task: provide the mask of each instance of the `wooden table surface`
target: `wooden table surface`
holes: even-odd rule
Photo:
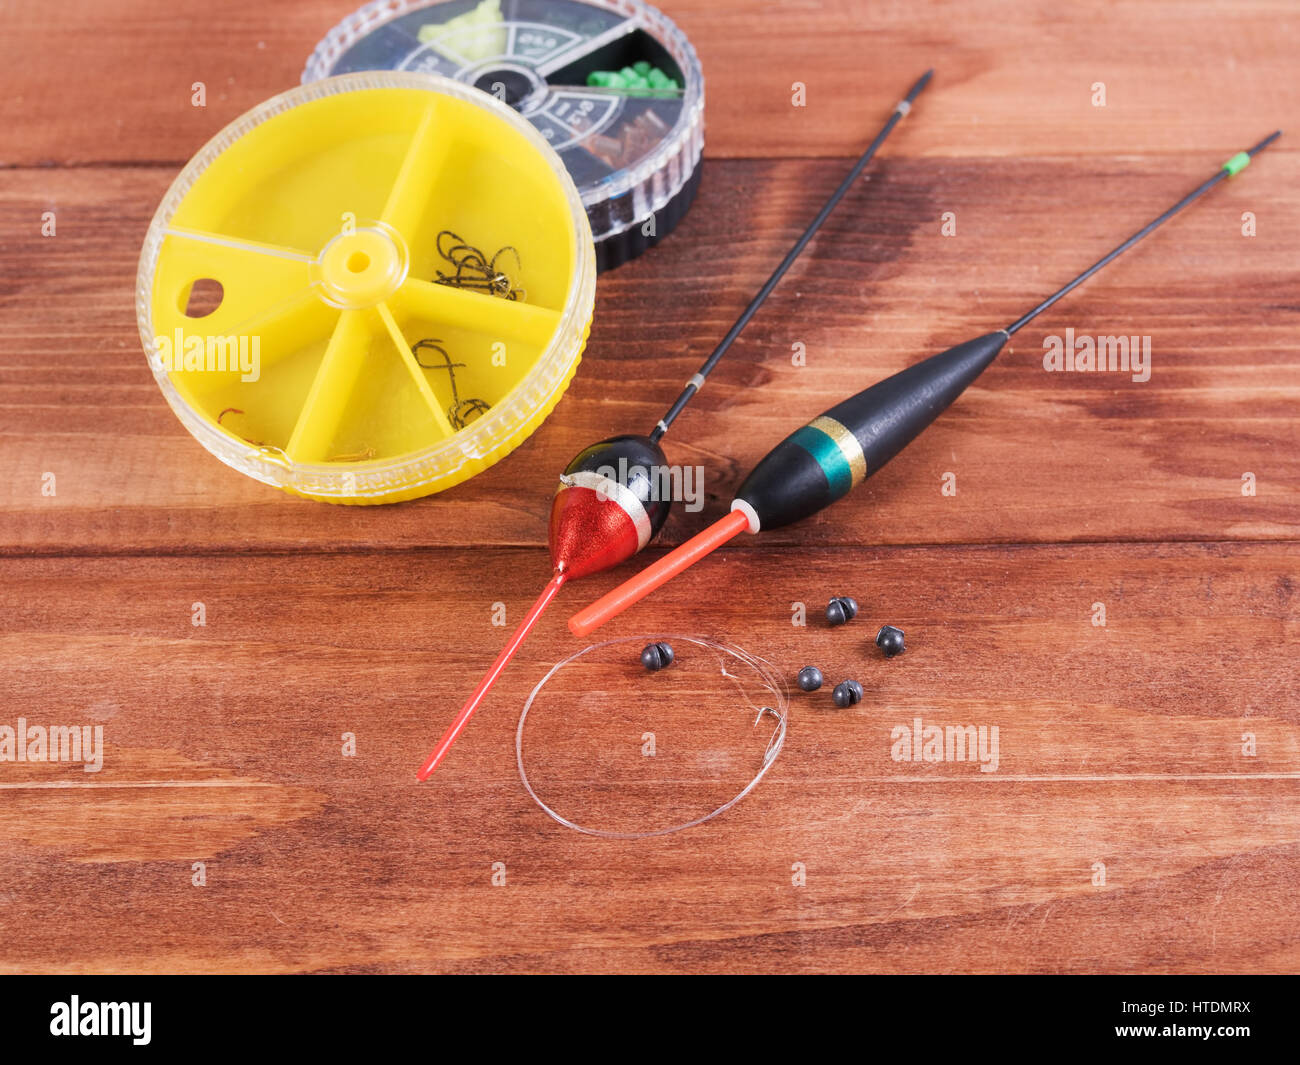
[[[581,647],[564,628],[567,612],[626,577],[627,567],[568,588],[434,779],[417,785],[412,771],[504,640],[492,604],[514,621],[544,581],[550,482],[580,446],[654,423],[914,77],[935,66],[933,85],[667,438],[671,461],[705,468],[704,511],[675,514],[650,557],[721,515],[743,474],[777,439],[845,394],[966,337],[999,328],[1273,128],[1297,125],[1300,16],[1291,3],[921,4],[731,0],[663,5],[697,46],[707,77],[706,163],[698,200],[677,231],[652,253],[600,279],[590,344],[572,388],[538,433],[491,470],[436,498],[354,509],[294,499],[245,478],[206,453],[173,417],[146,367],[132,311],[136,264],[146,224],[175,172],[214,132],[259,101],[296,84],[304,59],[348,3],[9,1],[0,10],[0,297],[0,724],[103,724],[104,769],[0,761],[0,969],[14,971],[1016,971],[1231,972],[1297,969],[1300,865],[1300,463],[1299,130],[1027,329],[938,424],[851,497],[812,520],[727,549],[600,634],[697,633],[738,644],[790,675],[807,662],[863,682],[867,698],[849,711],[795,691],[783,753],[752,795],[710,824],[661,838],[618,842],[579,835],[549,820],[520,786],[513,737],[522,702],[550,665]],[[573,803],[622,817],[636,798],[702,805],[717,791],[728,749],[654,763],[651,786],[633,787],[583,743],[602,718],[625,719],[636,677],[573,694],[576,728],[555,738]],[[1065,331],[1151,336],[1151,378],[1043,371],[1043,337]],[[895,761],[890,731],[914,720],[999,727],[999,766]],[[863,610],[851,627],[831,631],[818,618],[829,594],[854,594]],[[886,662],[869,643],[885,621],[907,630],[907,654]],[[684,699],[662,721],[674,736],[712,735]],[[793,602],[808,604],[809,625],[791,625]]]

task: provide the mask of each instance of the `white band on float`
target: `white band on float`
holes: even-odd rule
[[[732,502],[730,510],[735,511],[739,511],[745,515],[748,521],[748,532],[755,535],[760,529],[760,523],[759,518],[755,510],[749,503],[742,499],[736,499]]]
[[[615,480],[594,471],[579,471],[572,474],[561,475],[561,486],[583,488],[593,491],[601,498],[612,501],[624,511],[635,526],[638,538],[638,551],[645,547],[653,535],[650,520],[642,502],[629,488]]]

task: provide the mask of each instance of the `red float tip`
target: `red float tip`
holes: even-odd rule
[[[584,637],[646,596],[684,570],[749,527],[749,518],[740,510],[733,511],[570,618],[568,624],[575,637]]]
[[[461,710],[441,738],[416,775],[419,781],[427,780],[444,758],[488,692],[568,577],[568,573],[560,567],[555,573]]]

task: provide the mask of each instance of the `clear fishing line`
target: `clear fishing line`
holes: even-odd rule
[[[774,763],[786,738],[789,698],[783,676],[771,663],[738,647],[699,636],[677,635],[623,637],[586,647],[554,665],[532,690],[521,712],[516,733],[516,760],[521,782],[531,798],[550,818],[572,830],[607,839],[635,839],[666,835],[706,823],[736,805],[756,787]],[[684,805],[693,787],[720,792],[728,775],[746,781],[739,791],[704,813],[663,826],[641,827],[648,816]],[[732,748],[737,738],[761,732],[765,721],[773,727],[760,754],[755,744],[756,771],[750,774]],[[640,664],[640,648],[659,640],[673,646],[675,662],[661,672],[649,673]],[[525,735],[532,713],[533,733],[547,729],[551,742],[543,744],[551,764],[539,768],[536,737],[532,751],[534,775],[530,778],[525,759]],[[610,810],[630,797],[635,801],[637,826],[600,824],[619,818]],[[645,745],[659,742],[653,731],[635,732],[637,720],[663,723],[666,743],[649,756]],[[633,728],[601,752],[601,727],[619,728],[622,723]],[[684,723],[681,708],[685,701],[704,710]],[[571,813],[585,803],[605,803],[600,812]],[[571,791],[566,800],[544,799],[541,792],[562,791]],[[638,804],[647,793],[656,795],[647,808]],[[662,764],[667,766],[665,779],[652,779]],[[547,786],[535,782],[550,772]],[[696,772],[700,779],[689,779],[684,772]],[[559,811],[559,806],[569,807],[569,817]]]

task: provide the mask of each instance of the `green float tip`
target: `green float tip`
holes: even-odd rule
[[[1248,150],[1239,152],[1224,163],[1221,168],[1230,177],[1235,175],[1248,166],[1253,156],[1273,142],[1282,134],[1278,129],[1256,145]]]

